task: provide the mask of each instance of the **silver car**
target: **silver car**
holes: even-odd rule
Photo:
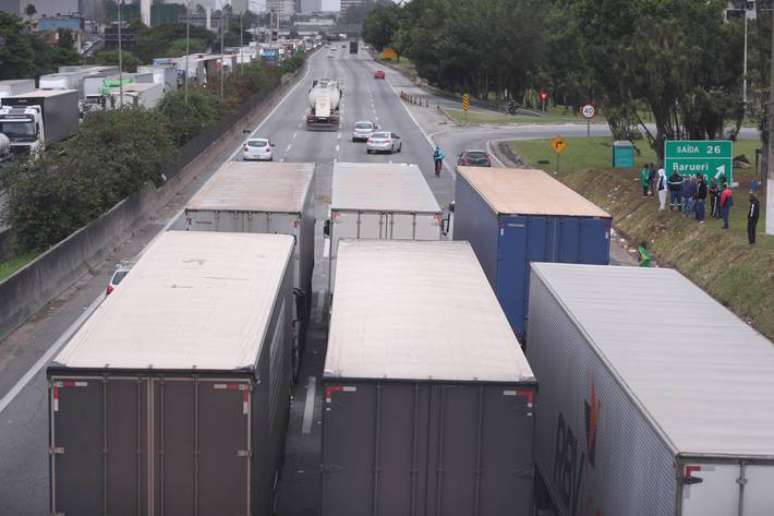
[[[366,147],[368,154],[379,152],[385,152],[390,153],[401,152],[402,148],[402,143],[400,138],[396,133],[390,132],[374,132],[371,137],[368,138]]]
[[[377,125],[370,121],[359,121],[354,124],[352,135],[352,142],[361,141],[367,141],[373,134],[378,127]]]

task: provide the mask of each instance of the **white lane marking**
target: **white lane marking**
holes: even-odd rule
[[[337,144],[335,148],[337,154],[339,153],[340,149],[340,145]]]
[[[340,131],[338,134],[337,132],[337,140],[340,140],[342,135],[341,135]]]
[[[505,165],[497,156],[494,152],[491,144],[492,142],[491,141],[487,141],[487,149],[491,157],[498,163],[500,167],[505,167]]]
[[[100,294],[70,326],[66,330],[28,371],[22,377],[9,391],[0,401],[0,414],[4,411],[24,388],[53,357],[97,308],[105,298],[104,294]]]
[[[310,376],[307,386],[302,427],[302,434],[309,434],[311,431],[313,421],[316,392],[316,377]]]
[[[287,100],[301,84],[305,82],[311,70],[311,65],[308,65],[303,77],[285,94],[269,113],[250,134],[248,138],[252,138],[274,114]],[[234,152],[228,159],[228,161],[232,161],[241,148],[241,142]],[[305,115],[302,115],[302,120],[305,120]]]
[[[298,133],[296,132],[294,132],[291,138],[291,140],[295,139]]]
[[[329,238],[324,238],[324,243],[323,254],[324,258],[329,258],[330,254],[330,249],[331,245],[330,240]]]
[[[292,147],[292,144],[288,144],[288,146],[286,148],[286,153],[289,152]]]

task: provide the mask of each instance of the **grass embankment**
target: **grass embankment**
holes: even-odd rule
[[[668,210],[659,213],[657,199],[653,197],[644,198],[638,179],[638,170],[610,170],[612,141],[608,138],[567,138],[567,149],[562,155],[558,178],[612,214],[615,226],[635,244],[646,240],[660,265],[675,267],[706,291],[745,320],[750,322],[770,339],[774,340],[774,237],[764,235],[765,213],[761,214],[757,229],[757,245],[751,246],[747,243],[746,224],[749,186],[754,174],[753,168],[734,168],[734,179],[740,185],[735,194],[735,204],[731,211],[729,231],[721,230],[721,220],[708,218],[705,225]],[[513,152],[530,165],[556,172],[555,156],[548,146],[549,140],[512,141]],[[744,154],[753,163],[757,141],[739,141],[735,144],[734,155]],[[656,161],[655,154],[644,142],[637,142],[643,154],[637,158],[637,165]]]
[[[15,272],[23,267],[28,263],[38,256],[38,254],[34,252],[30,252],[22,255],[12,257],[6,260],[0,261],[0,281],[5,279]]]
[[[466,113],[460,109],[445,109],[445,112],[459,125],[471,125],[488,124],[497,125],[520,124],[546,124],[569,123],[584,123],[587,121],[581,116],[575,116],[571,111],[560,106],[548,107],[547,112],[535,112],[535,115],[523,114],[512,115],[505,113],[500,113],[488,111],[471,111]],[[605,121],[596,117],[592,123],[598,123]]]

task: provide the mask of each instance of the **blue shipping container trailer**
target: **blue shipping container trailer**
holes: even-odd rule
[[[525,336],[528,302],[530,262],[551,262],[605,265],[609,264],[611,216],[603,210],[544,172],[532,169],[518,169],[471,167],[457,167],[453,239],[470,241],[516,335],[521,338]]]

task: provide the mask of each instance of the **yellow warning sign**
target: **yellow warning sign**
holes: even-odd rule
[[[382,54],[383,59],[392,60],[393,60],[397,59],[397,53],[394,49],[390,48],[384,48]]]
[[[566,149],[567,145],[565,141],[560,137],[557,136],[551,140],[550,145],[553,151],[558,154],[562,153]]]
[[[465,112],[469,111],[470,107],[470,98],[469,94],[464,94],[462,98],[462,108]]]

